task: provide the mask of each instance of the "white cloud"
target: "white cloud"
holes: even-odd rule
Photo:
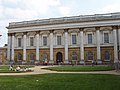
[[[60,10],[60,14],[63,16],[66,16],[70,14],[70,8],[68,7],[62,6],[58,9]]]
[[[120,10],[120,4],[116,3],[112,3],[114,4],[110,4],[106,6],[99,10],[101,13],[106,13],[119,12]]]

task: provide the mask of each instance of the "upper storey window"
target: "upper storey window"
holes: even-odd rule
[[[43,46],[47,46],[47,36],[44,36],[43,39]]]
[[[88,34],[88,44],[92,44],[92,34]]]
[[[21,41],[22,43],[22,39],[20,38],[18,38],[18,47],[21,47],[22,46]]]
[[[61,45],[61,36],[57,36],[57,45]]]
[[[76,36],[77,35],[72,35],[72,44],[76,44],[77,43]]]
[[[34,37],[30,37],[30,46],[34,46]]]
[[[108,33],[104,33],[104,43],[109,43],[109,34]]]

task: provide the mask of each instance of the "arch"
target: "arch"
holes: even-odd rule
[[[57,64],[63,62],[63,56],[61,52],[57,52],[56,57],[56,62]]]

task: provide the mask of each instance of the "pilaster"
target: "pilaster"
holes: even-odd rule
[[[53,30],[50,30],[50,59],[49,63],[52,64],[53,64]]]
[[[97,51],[97,63],[100,64],[102,63],[101,59],[101,55],[100,44],[100,27],[96,27],[96,36],[97,40],[96,38]]]
[[[114,48],[114,63],[118,62],[118,53],[117,40],[117,32],[116,32],[118,28],[117,26],[113,26],[112,29],[113,27],[113,36]]]
[[[80,28],[80,64],[85,64],[84,61],[84,44],[83,40],[84,36],[83,38],[83,32],[84,28]]]
[[[64,63],[67,64],[68,64],[68,29],[63,30],[65,31],[65,59]]]
[[[36,61],[35,62],[36,64],[39,63],[39,36],[40,32],[38,30],[36,33]]]

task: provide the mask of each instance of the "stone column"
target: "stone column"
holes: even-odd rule
[[[113,36],[114,48],[114,63],[118,62],[118,53],[117,40],[117,34],[116,29],[117,31],[117,26],[113,26]]]
[[[84,46],[83,37],[84,39],[83,34],[83,28],[81,28],[80,31],[80,64],[85,64],[84,61]]]
[[[22,64],[25,64],[26,62],[26,33],[27,35],[26,31],[23,36],[23,59]]]
[[[68,64],[68,30],[67,29],[63,31],[65,31],[65,59],[64,63],[67,64]]]
[[[14,32],[12,35],[12,46],[11,57],[12,55],[11,59],[11,63],[15,62],[14,61]]]
[[[50,59],[49,63],[51,64],[55,63],[53,61],[53,30],[50,30]]]
[[[7,54],[7,62],[5,63],[8,63],[11,59],[11,54],[10,56],[11,48],[11,35],[12,34],[8,33],[8,41]]]
[[[37,33],[36,31],[36,61],[35,62],[36,64],[39,63],[39,32],[40,34],[39,30]]]
[[[119,41],[118,40],[119,44],[119,54],[120,52],[120,27],[119,25],[118,34],[118,39]]]
[[[97,63],[100,64],[102,63],[101,59],[101,55],[100,44],[100,27],[96,27],[96,39],[97,51]]]

